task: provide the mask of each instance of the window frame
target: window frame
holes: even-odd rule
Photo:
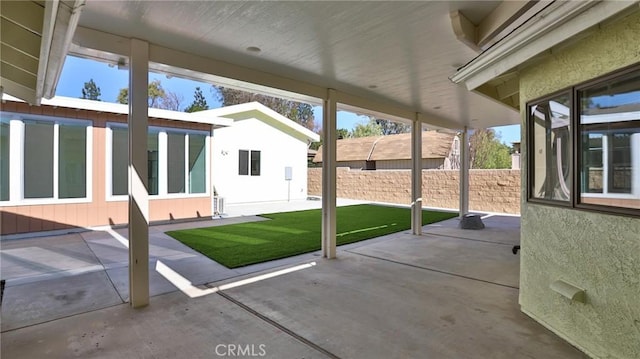
[[[601,84],[614,80],[623,78],[633,73],[640,71],[640,62],[577,84],[534,99],[526,103],[526,116],[525,121],[527,148],[526,198],[528,203],[540,204],[562,208],[567,208],[592,212],[636,217],[640,217],[640,209],[625,207],[611,206],[602,204],[582,203],[581,198],[581,181],[582,155],[583,147],[581,138],[580,107],[580,92]],[[534,135],[533,131],[534,125],[531,114],[531,107],[567,93],[570,97],[570,133],[571,137],[570,154],[571,161],[569,170],[571,181],[569,201],[551,200],[533,197],[532,189],[535,174],[532,166],[534,159],[533,143]],[[609,197],[601,196],[605,198],[639,198],[634,194],[608,193]]]
[[[173,127],[155,126],[148,126],[148,134],[152,131],[156,132],[158,136],[158,194],[148,196],[150,200],[163,199],[196,198],[211,197],[211,141],[211,132],[204,130],[196,130]],[[185,193],[168,193],[168,136],[169,132],[178,133],[185,135]],[[188,158],[189,154],[188,150],[190,133],[192,135],[200,135],[205,137],[205,192],[201,193],[189,193],[189,179]],[[123,128],[128,128],[128,124],[120,122],[107,122],[105,126],[106,131],[105,142],[105,201],[109,202],[120,201],[128,201],[128,195],[113,195],[112,176],[112,148],[113,140],[112,133],[112,128],[116,127]]]
[[[9,134],[10,142],[9,153],[10,157],[9,174],[9,200],[0,201],[0,207],[11,206],[70,204],[91,203],[93,199],[93,124],[93,120],[61,117],[12,112],[3,112],[3,116],[9,117]],[[24,198],[24,169],[25,121],[51,122],[53,126],[53,149],[52,153],[53,169],[53,197],[41,198]],[[60,125],[85,126],[85,196],[77,198],[59,198],[59,136]],[[21,171],[14,171],[17,167]]]
[[[260,177],[262,174],[262,165],[261,167],[262,158],[261,150],[238,149],[238,176],[247,177]],[[254,153],[257,153],[258,168],[255,172],[253,166],[254,157]],[[241,153],[246,152],[246,163],[243,163]],[[246,170],[247,173],[242,173],[242,170]]]

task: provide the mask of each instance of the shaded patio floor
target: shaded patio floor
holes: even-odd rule
[[[339,247],[337,260],[324,260],[316,253],[230,270],[204,257],[165,235],[168,226],[152,226],[150,255],[151,305],[135,311],[125,303],[128,297],[127,249],[110,232],[87,232],[55,237],[2,241],[2,277],[8,279],[2,307],[2,354],[12,358],[54,357],[159,358],[195,358],[232,357],[230,350],[233,344],[269,358],[578,358],[584,355],[519,311],[518,288],[519,257],[511,254],[511,246],[519,242],[519,217],[493,216],[485,219],[486,230],[477,231],[459,230],[455,219],[423,227],[426,234],[417,237],[405,232]],[[154,269],[159,261],[208,294],[193,298],[182,292]],[[316,263],[303,269],[224,290],[210,289],[275,270],[312,262]],[[217,222],[256,220],[251,216],[212,221]],[[195,222],[190,225],[212,225],[207,222]]]

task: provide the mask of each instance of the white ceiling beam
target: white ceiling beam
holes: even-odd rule
[[[51,35],[51,42],[47,53],[41,53],[40,61],[46,60],[44,73],[39,71],[38,82],[38,86],[36,90],[37,97],[52,98],[55,94],[55,89],[61,73],[63,65],[76,29],[82,8],[85,4],[85,0],[77,0],[58,2],[58,11],[51,10],[52,19],[55,23]],[[45,18],[45,26],[49,25],[49,31],[52,27],[47,23]],[[48,11],[45,5],[45,13]]]
[[[468,90],[472,90],[510,70],[539,54],[620,12],[637,5],[638,1],[605,1],[601,2],[591,1],[569,1],[567,2],[555,2],[546,8],[511,34],[477,57],[454,74],[450,79],[455,83],[464,82]]]
[[[531,0],[529,1],[503,1],[488,15],[481,21],[477,28],[477,46],[482,47],[488,43],[521,17],[532,7],[538,3],[538,1]],[[550,3],[550,1],[543,1],[539,3]]]
[[[450,17],[453,30],[455,35],[458,40],[468,46],[476,52],[480,52],[480,48],[478,45],[478,28],[466,17],[459,11],[454,11],[450,13]]]
[[[211,58],[191,54],[154,44],[149,44],[149,52],[150,70],[174,76],[213,83],[223,86],[272,95],[319,105],[326,97],[327,87],[269,73]],[[126,38],[78,26],[71,49],[72,54],[100,61],[117,61],[123,56],[128,56],[129,50],[125,47],[128,42]],[[382,118],[409,123],[417,111],[412,108],[385,102],[378,99],[371,99],[336,90],[337,101],[341,104],[341,108],[359,108],[361,113],[375,113]],[[451,128],[460,128],[462,124],[429,114],[422,114],[426,124],[436,127]]]

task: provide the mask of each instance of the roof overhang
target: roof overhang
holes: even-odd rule
[[[314,142],[318,142],[320,139],[319,135],[282,115],[267,107],[257,102],[246,103],[193,113],[203,116],[211,116],[237,121],[246,119],[255,118],[271,124],[285,132],[292,134],[295,137],[300,138],[306,141]]]
[[[477,90],[497,99],[517,109],[518,104],[504,101],[518,92],[518,82],[517,71],[533,61],[550,52],[555,48],[587,34],[595,26],[609,20],[613,17],[628,10],[637,10],[639,1],[555,1],[542,10],[513,32],[458,70],[450,79],[455,83],[465,85],[468,90]],[[488,91],[482,87],[491,81],[502,77],[499,85]]]
[[[3,92],[19,98],[32,104],[39,104],[42,98],[52,98],[55,94],[55,89],[84,4],[85,0],[66,1],[54,0],[50,1],[4,1],[0,7],[2,34],[1,41],[2,49],[1,53],[2,71],[0,71],[0,85]]]
[[[42,105],[92,111],[97,112],[111,113],[124,115],[128,115],[129,111],[129,106],[125,104],[121,104],[106,102],[58,96],[50,99],[43,99],[41,102]],[[215,127],[224,127],[232,125],[233,120],[199,112],[191,113],[182,112],[153,108],[148,108],[148,117],[166,120],[205,124],[211,125]],[[4,101],[21,101],[20,99],[4,94],[1,99]]]

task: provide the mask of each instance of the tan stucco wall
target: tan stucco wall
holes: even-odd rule
[[[602,214],[527,203],[524,190],[526,185],[523,178],[523,193],[521,232],[521,260],[520,305],[525,312],[592,356],[604,358],[640,358],[640,219],[636,218]],[[525,110],[525,102],[613,71],[640,61],[640,11],[632,15],[604,26],[568,47],[557,51],[532,67],[522,70],[520,80],[521,108]],[[561,279],[587,290],[587,304],[572,303],[549,289],[550,282]],[[526,156],[523,156],[523,169],[527,169]],[[526,142],[522,147],[526,154]],[[523,110],[522,116],[524,125],[525,114]]]
[[[2,111],[65,118],[91,120],[93,128],[92,166],[92,200],[86,203],[27,205],[0,205],[0,235],[6,235],[31,232],[99,226],[128,223],[128,206],[126,201],[107,201],[105,184],[106,156],[106,122],[127,122],[126,115],[114,114],[49,106],[31,106],[27,104],[8,101],[2,104]],[[149,205],[151,221],[204,217],[211,215],[211,201],[209,196],[191,198],[151,199]],[[152,118],[148,120],[150,126],[172,127],[199,130],[210,130],[210,125],[177,122]]]
[[[364,171],[344,168],[338,168],[337,175],[337,197],[403,204],[411,204],[411,171],[405,170]],[[518,214],[520,209],[520,170],[470,170],[470,208],[474,210]],[[423,203],[426,206],[458,209],[459,205],[459,170],[422,170],[423,190]],[[321,195],[321,168],[309,168],[308,177],[308,195]]]

